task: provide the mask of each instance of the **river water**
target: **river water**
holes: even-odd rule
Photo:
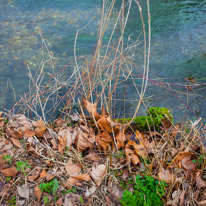
[[[73,51],[75,35],[77,30],[85,25],[94,17],[97,17],[79,36],[77,47],[77,55],[92,55],[96,41],[96,35],[98,27],[98,20],[101,14],[102,0],[81,0],[77,1],[73,0],[0,0],[0,108],[11,109],[12,105],[28,90],[28,79],[27,75],[28,71],[28,66],[33,72],[37,68],[42,58],[41,54],[42,42],[42,36],[50,52],[55,58],[55,68],[57,71],[67,64],[73,56]],[[206,0],[150,0],[151,20],[151,51],[149,83],[146,95],[145,105],[150,106],[161,106],[170,108],[175,117],[176,121],[190,119],[194,120],[198,117],[205,119],[206,115],[206,8]],[[125,37],[129,37],[131,42],[135,40],[141,29],[137,8],[133,5],[130,15]],[[125,116],[131,116],[135,108],[135,104],[132,100],[139,98],[135,95],[131,95],[135,92],[131,89],[128,100],[131,100],[127,105]],[[135,63],[142,64],[142,48],[136,50]],[[121,103],[116,109],[116,114],[123,115]],[[146,9],[145,1],[142,1],[143,13]],[[140,110],[140,114],[145,114],[144,110]],[[116,10],[120,7],[117,3]],[[194,80],[192,83],[188,78]]]

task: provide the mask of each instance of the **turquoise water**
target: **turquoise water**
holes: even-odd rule
[[[98,20],[101,14],[102,0],[28,0],[0,0],[0,107],[10,109],[12,106],[28,89],[27,66],[33,73],[37,69],[42,57],[42,40],[39,34],[40,33],[44,39],[51,54],[55,57],[54,67],[57,72],[72,59],[74,40],[77,29],[83,27],[91,18],[96,17],[96,19],[80,34],[77,46],[77,55],[92,55],[96,41],[96,34],[98,27]],[[150,0],[152,36],[151,45],[150,80],[146,96],[149,99],[145,102],[147,106],[168,106],[172,111],[176,119],[187,118],[193,119],[197,118],[192,111],[201,117],[206,118],[206,89],[205,85],[206,81],[206,0],[185,1],[183,0]],[[125,38],[130,37],[128,44],[136,39],[140,32],[141,27],[135,3],[133,5],[125,35]],[[135,63],[142,66],[142,45],[136,50]],[[126,115],[130,116],[135,107],[135,101],[128,102]],[[129,100],[133,100],[137,99],[132,88],[129,90]],[[119,104],[116,108],[117,115],[123,115],[122,110],[123,105]],[[184,79],[188,77],[196,78],[196,83],[191,83]],[[141,1],[144,12],[146,7],[145,1]],[[51,72],[51,66],[45,68],[45,72]],[[192,85],[193,89],[189,89],[184,85]],[[121,4],[116,4],[115,8],[117,11]],[[120,90],[118,95],[123,95]]]

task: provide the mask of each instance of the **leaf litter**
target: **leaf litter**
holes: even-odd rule
[[[47,123],[40,119],[33,122],[25,116],[21,114],[2,117],[2,113],[0,113],[0,125],[2,132],[0,138],[0,176],[1,180],[0,187],[0,205],[8,205],[8,201],[13,201],[17,204],[22,205],[43,205],[47,198],[51,205],[63,205],[118,205],[125,188],[132,189],[131,184],[131,178],[138,174],[151,176],[158,180],[167,182],[167,193],[164,199],[164,205],[205,205],[206,201],[206,176],[205,171],[206,165],[205,152],[205,148],[200,140],[201,128],[187,124],[181,125],[175,125],[169,128],[163,128],[159,131],[149,131],[127,130],[127,125],[121,124],[111,119],[103,107],[100,115],[97,110],[97,103],[94,104],[84,99],[82,103],[90,116],[86,116],[86,122],[81,120],[85,119],[80,115],[75,114],[68,118],[60,118],[56,119],[51,123]],[[42,184],[48,187],[46,191],[41,189]],[[22,162],[21,169],[17,169],[18,162]],[[55,192],[53,195],[48,188]]]

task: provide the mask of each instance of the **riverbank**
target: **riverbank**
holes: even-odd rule
[[[204,129],[199,122],[187,124],[172,125],[168,128],[163,127],[158,131],[147,131],[141,132],[137,130],[132,132],[125,132],[126,124],[121,124],[111,119],[103,108],[100,115],[97,111],[97,105],[84,100],[83,104],[90,116],[85,113],[70,115],[56,119],[52,123],[44,122],[40,119],[36,121],[27,118],[21,114],[10,114],[0,118],[1,131],[0,144],[0,176],[1,180],[0,191],[1,205],[122,205],[134,205],[143,200],[136,193],[143,195],[143,199],[149,205],[173,205],[177,204],[184,205],[205,205],[206,199],[204,193],[206,186],[205,165],[206,167],[205,149],[201,138],[205,136]],[[142,182],[146,190],[139,190],[137,186]],[[152,188],[149,184],[156,185]]]

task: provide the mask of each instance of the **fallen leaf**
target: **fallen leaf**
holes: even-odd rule
[[[129,176],[129,173],[127,169],[124,169],[122,176],[122,178],[125,182],[128,178]]]
[[[108,132],[105,131],[96,136],[96,142],[105,153],[105,155],[108,150],[109,150],[110,144],[112,141],[112,139]]]
[[[19,125],[25,128],[30,129],[32,128],[32,125],[28,118],[24,115],[23,114],[19,114],[16,116],[16,120]]]
[[[19,196],[23,198],[29,199],[29,187],[28,187],[24,185],[20,186],[17,186],[17,191]]]
[[[74,205],[71,200],[71,198],[69,198],[65,197],[64,206],[74,206]]]
[[[58,136],[59,144],[58,145],[58,149],[61,154],[63,154],[63,152],[66,146],[66,137],[62,137]]]
[[[205,180],[204,182],[200,176],[199,174],[196,178],[196,185],[198,189],[202,189],[206,187],[206,185]]]
[[[192,158],[193,153],[191,152],[183,152],[179,153],[176,157],[176,163],[179,167],[184,169],[189,172],[195,171],[197,168],[198,164],[197,162],[193,162],[191,158]]]
[[[77,147],[78,150],[82,152],[83,151],[89,148],[93,148],[93,145],[95,141],[95,136],[91,130],[89,133],[87,133],[83,132],[82,129],[80,129],[75,141],[75,143]]]
[[[94,117],[97,121],[100,117],[100,116],[97,111],[97,102],[94,104],[90,102],[85,99],[83,99],[83,104],[91,116],[92,117]]]
[[[46,126],[45,128],[44,123],[41,119],[37,121],[33,121],[32,124],[35,128],[34,130],[37,137],[42,137],[46,130]]]
[[[38,201],[42,200],[41,199],[42,194],[41,190],[37,185],[34,189],[34,194]]]
[[[78,175],[74,176],[74,178],[82,181],[86,181],[86,182],[91,180],[90,176],[87,174],[76,174]]]
[[[204,200],[197,203],[200,205],[204,205],[202,206],[206,205],[206,200]]]
[[[74,185],[75,186],[78,181],[79,180],[72,177],[71,177],[68,179],[67,180],[64,185],[67,189],[71,189]]]
[[[125,154],[126,160],[127,162],[131,162],[135,165],[139,163],[141,163],[139,156],[136,154],[135,153],[134,147],[133,150],[131,149],[130,144],[126,144],[125,149]]]
[[[63,197],[60,198],[56,201],[55,206],[62,206],[63,204]]]
[[[174,181],[174,176],[171,170],[169,169],[167,170],[162,167],[161,167],[158,176],[159,174],[159,178],[164,181]]]
[[[71,133],[70,131],[71,130],[67,128],[65,129],[64,129],[60,131],[59,130],[58,136],[62,136],[61,137],[66,139],[66,146],[71,147],[72,143],[73,144],[76,137],[76,136]]]
[[[2,168],[5,164],[4,156],[8,154],[6,153],[4,153],[0,155],[0,168]]]
[[[73,164],[71,158],[66,165],[65,168],[67,172],[68,172],[70,176],[77,176],[77,175],[81,170],[81,165],[77,163],[75,164]]]
[[[13,166],[13,167],[5,169],[2,169],[0,172],[6,177],[15,177],[18,173],[18,169],[17,171],[16,167]]]
[[[46,164],[48,167],[52,167],[53,165],[53,161],[51,160],[46,160]]]
[[[92,150],[89,150],[88,155],[87,155],[83,158],[88,161],[92,161],[96,162],[100,161],[100,158],[98,154],[96,154],[98,153]]]
[[[184,202],[186,190],[183,190],[180,195],[179,200],[180,198],[180,206],[182,206]]]
[[[120,125],[116,123],[112,122],[111,118],[108,116],[103,115],[97,122],[98,126],[102,129],[100,130],[107,131],[108,133],[117,132],[118,132],[119,128]]]
[[[101,164],[95,167],[95,166],[92,167],[91,176],[98,187],[99,186],[100,186],[104,179],[107,174],[107,166],[103,164]]]
[[[140,164],[141,162],[139,156],[135,154],[131,154],[131,160],[133,165]]]
[[[45,169],[44,168],[40,174],[40,177],[43,178],[45,178],[47,175],[47,173]]]
[[[125,132],[125,128],[122,127],[121,126],[117,135],[115,137],[117,141],[117,145],[118,149],[119,149],[125,146],[125,143],[124,143],[126,139],[124,132]]]
[[[94,194],[96,190],[96,186],[94,184],[93,186],[86,190],[85,196],[88,197],[89,197],[93,194]]]
[[[16,146],[21,149],[22,147],[22,146],[19,139],[11,138],[10,137],[11,142]]]
[[[35,135],[35,131],[34,131],[30,129],[26,129],[25,133],[24,131],[24,136],[27,137],[33,137]]]
[[[21,128],[13,128],[7,127],[5,131],[5,132],[7,135],[7,136],[11,138],[12,137],[13,138],[15,138],[18,139],[16,138],[21,139],[23,136],[23,130],[22,132]]]

